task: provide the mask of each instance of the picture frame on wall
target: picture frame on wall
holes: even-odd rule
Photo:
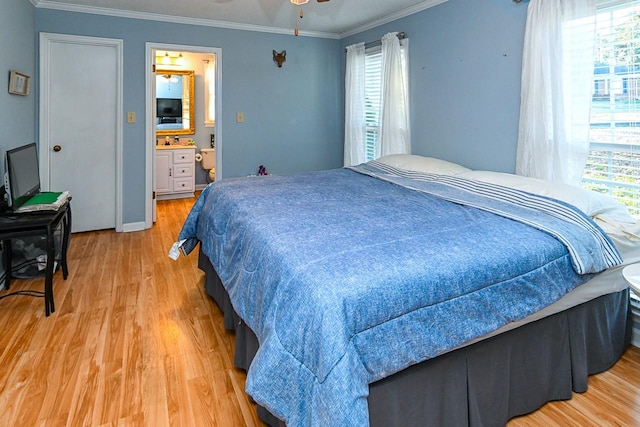
[[[13,70],[10,72],[9,87],[8,92],[11,94],[26,96],[29,94],[30,84],[30,76]]]

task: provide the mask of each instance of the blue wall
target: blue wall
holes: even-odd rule
[[[0,146],[0,156],[4,157],[5,151],[12,148],[36,141],[35,132],[36,98],[37,91],[35,67],[35,7],[28,1],[5,1],[2,5],[2,13],[0,13]],[[13,95],[8,93],[9,77],[10,70],[14,70],[31,76],[31,90],[28,96]],[[0,160],[0,176],[4,175],[4,162]]]
[[[222,138],[223,156],[223,177],[243,176],[256,173],[259,165],[264,164],[272,174],[341,167],[342,163],[342,94],[340,90],[342,77],[339,40],[300,37],[207,27],[41,9],[36,9],[36,31],[124,39],[124,111],[134,111],[139,119],[133,124],[125,123],[123,131],[124,184],[123,199],[123,220],[124,224],[144,221],[145,142],[145,42],[214,47],[222,48],[222,110],[218,119],[222,121]],[[272,49],[287,50],[287,60],[282,68],[277,68],[272,60]],[[241,125],[235,122],[235,112],[244,112],[245,121]]]
[[[355,42],[377,40],[388,31],[405,31],[410,39],[410,75],[413,153],[451,160],[472,168],[514,172],[520,95],[520,70],[526,7],[507,0],[450,0],[437,6],[339,41],[95,15],[34,8],[29,2],[7,2],[0,17],[0,44],[6,69],[16,69],[32,76],[32,95],[20,98],[0,90],[0,148],[7,149],[36,139],[37,76],[36,72],[37,32],[48,32],[124,39],[124,111],[134,111],[138,118],[136,124],[124,124],[124,213],[124,224],[144,221],[145,189],[144,159],[145,153],[145,42],[217,47],[222,48],[222,133],[224,178],[255,173],[257,165],[264,164],[272,174],[341,167],[343,152],[344,47]],[[287,61],[282,68],[276,68],[271,57],[273,50],[287,50]],[[245,114],[245,124],[236,124],[234,114],[240,111]],[[8,84],[8,72],[0,80]]]
[[[409,39],[412,153],[446,159],[474,169],[514,172],[517,140],[520,99],[520,81],[523,41],[526,18],[526,4],[516,4],[509,0],[449,0],[449,1],[410,16],[342,40],[342,48],[357,42],[377,40],[389,31],[404,31]]]

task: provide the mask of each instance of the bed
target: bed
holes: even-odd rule
[[[247,392],[260,406],[261,417],[270,424],[322,426],[369,425],[503,425],[511,417],[535,410],[547,401],[570,398],[572,391],[586,391],[588,375],[609,368],[620,356],[630,341],[628,290],[619,266],[637,260],[637,246],[631,237],[637,225],[622,206],[603,196],[505,174],[469,170],[448,162],[416,156],[391,156],[361,165],[329,171],[223,180],[204,189],[185,222],[177,244],[186,255],[200,243],[199,265],[206,273],[206,289],[224,311],[226,325],[237,330],[236,364],[247,369]]]

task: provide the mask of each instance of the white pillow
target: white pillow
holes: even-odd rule
[[[469,169],[457,164],[435,158],[406,154],[395,154],[381,157],[376,161],[401,169],[426,173],[431,173],[445,175],[454,175],[471,170]]]
[[[621,203],[607,195],[579,187],[566,184],[553,183],[538,179],[511,174],[488,171],[469,171],[458,174],[459,177],[492,183],[563,201],[577,207],[590,217],[604,216],[623,223],[635,223],[636,221],[628,212],[627,208]]]

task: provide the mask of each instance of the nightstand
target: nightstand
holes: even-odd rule
[[[624,267],[622,272],[625,279],[629,285],[630,289],[637,295],[640,296],[640,263],[635,263]]]

